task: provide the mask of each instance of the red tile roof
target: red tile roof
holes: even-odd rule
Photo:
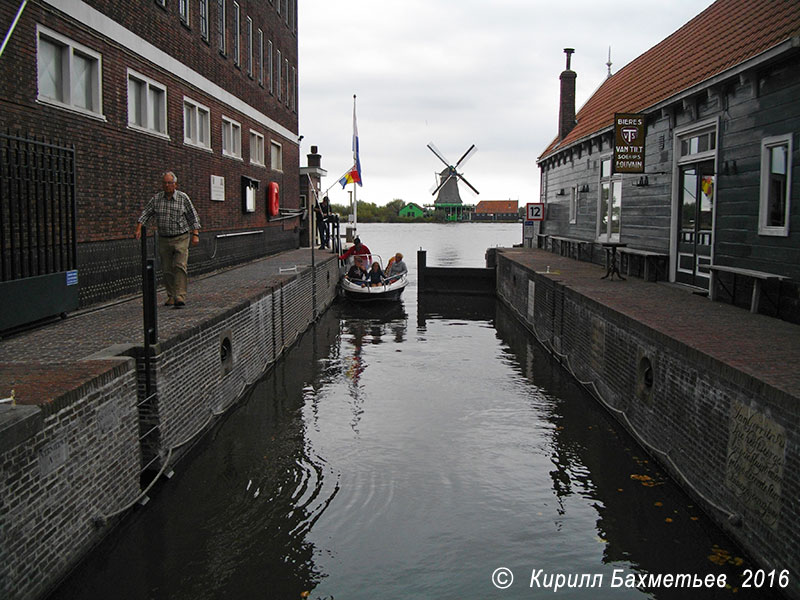
[[[719,0],[654,47],[644,53],[606,80],[576,115],[577,124],[564,140],[554,139],[542,154],[542,158],[574,142],[612,125],[614,112],[640,112],[762,53],[800,33],[800,3],[796,0]]]
[[[503,214],[516,213],[518,210],[518,201],[502,200],[488,200],[486,201],[480,201],[477,205],[475,211],[476,213],[485,214]]]

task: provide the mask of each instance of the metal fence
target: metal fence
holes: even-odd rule
[[[74,270],[77,263],[75,173],[75,148],[7,134],[0,134],[0,282]]]

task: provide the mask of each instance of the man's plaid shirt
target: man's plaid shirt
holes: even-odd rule
[[[192,230],[200,229],[199,218],[188,195],[179,190],[175,190],[171,199],[166,197],[164,192],[160,192],[150,199],[140,217],[138,221],[143,224],[154,217],[160,235],[172,237],[186,233]]]

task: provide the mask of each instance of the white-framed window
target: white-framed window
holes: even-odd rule
[[[246,24],[247,46],[247,71],[249,76],[252,77],[253,73],[253,23],[252,19],[248,15]]]
[[[185,24],[189,24],[189,0],[179,0],[179,13],[181,21]]]
[[[297,82],[297,72],[295,67],[292,67],[292,96],[291,109],[296,112],[297,110],[297,99],[298,95]]]
[[[273,52],[273,42],[270,40],[268,40],[267,47],[267,59],[268,81],[268,89],[270,94],[274,94],[274,75]]]
[[[271,148],[270,165],[272,170],[282,171],[282,147],[278,142],[271,141],[270,150]]]
[[[190,145],[209,150],[211,149],[210,114],[209,108],[188,98],[184,97],[183,101],[184,117],[184,143]]]
[[[222,155],[241,159],[241,124],[227,117],[222,116]]]
[[[265,139],[263,135],[251,129],[250,132],[250,163],[260,166],[265,166]]]
[[[236,66],[240,66],[240,37],[241,33],[240,20],[240,5],[234,0],[233,5],[233,23],[234,27],[233,32],[234,37],[233,42],[233,53],[234,63]]]
[[[570,190],[569,218],[569,224],[576,224],[577,220],[577,213],[578,191],[578,186],[572,186]]]
[[[792,134],[763,138],[761,146],[761,172],[759,222],[759,235],[789,236],[789,223],[791,195],[791,171],[793,144]]]
[[[621,218],[622,190],[622,175],[611,175],[612,159],[610,155],[600,159],[600,191],[598,199],[597,224],[597,241],[605,242],[619,241]]]
[[[128,125],[133,128],[161,135],[167,137],[167,91],[165,86],[128,68]]]
[[[217,5],[218,7],[217,14],[218,49],[221,54],[225,55],[227,50],[226,45],[226,0],[217,0]]]
[[[208,41],[209,39],[209,31],[208,8],[208,0],[199,0],[199,8],[200,30],[201,36],[203,40]]]
[[[286,87],[285,98],[285,102],[286,106],[289,106],[290,99],[289,98],[289,65],[288,58],[284,58],[284,78]]]
[[[102,116],[102,58],[100,54],[60,34],[41,26],[37,26],[38,101],[96,116]]]
[[[277,57],[277,75],[278,73],[277,82],[277,98],[280,102],[282,95],[281,97],[282,91],[282,60],[281,51],[278,49],[276,53]]]
[[[257,43],[258,65],[258,81],[259,85],[263,86],[264,80],[264,63],[263,54],[264,50],[263,39],[263,31],[259,28],[257,32]]]

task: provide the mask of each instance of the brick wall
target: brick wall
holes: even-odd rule
[[[62,576],[73,561],[95,543],[108,528],[105,524],[95,525],[94,520],[119,510],[138,496],[140,464],[138,419],[136,413],[136,373],[133,359],[128,359],[84,386],[65,400],[43,407],[44,416],[35,431],[21,443],[4,449],[0,459],[0,596],[8,600],[39,597]],[[39,411],[37,407],[19,406],[18,410]]]
[[[154,473],[170,455],[172,465],[212,422],[238,400],[247,387],[256,381],[337,297],[338,263],[333,257],[314,268],[304,268],[262,294],[158,346],[150,365],[157,399],[146,402],[142,348],[137,359],[121,359],[115,367],[80,388],[41,407],[18,406],[18,410],[32,412],[28,420],[0,439],[0,597],[10,600],[41,597],[92,547],[114,522],[113,515],[140,495],[140,472],[144,464]],[[230,342],[227,362],[223,360],[221,349],[225,339]],[[139,434],[157,426],[140,444]]]
[[[158,453],[162,459],[172,449],[178,453],[212,422],[213,418],[226,410],[307,328],[335,299],[338,280],[337,260],[328,260],[313,271],[308,268],[289,278],[280,285],[266,290],[262,296],[197,327],[186,336],[162,343],[151,364],[158,396],[156,411],[159,428],[160,447],[152,451],[152,456]],[[228,350],[221,350],[226,339],[230,345]]]
[[[0,61],[0,80],[16,82],[0,91],[0,126],[5,131],[75,146],[76,157],[77,239],[80,247],[78,264],[82,306],[137,290],[134,282],[139,248],[131,241],[135,222],[147,200],[160,190],[160,174],[167,169],[177,173],[180,189],[189,194],[201,218],[203,250],[212,255],[213,233],[265,229],[263,236],[251,236],[218,244],[219,255],[205,261],[196,251],[192,268],[208,270],[297,246],[299,220],[269,222],[266,198],[268,182],[278,182],[282,207],[299,208],[299,159],[297,102],[287,104],[285,89],[279,101],[276,90],[270,93],[266,73],[263,86],[246,72],[245,18],[252,17],[254,37],[259,28],[263,31],[265,50],[269,40],[289,63],[289,69],[297,68],[297,33],[293,16],[288,25],[272,3],[240,0],[243,58],[241,67],[234,66],[232,54],[233,19],[230,1],[226,21],[229,50],[222,56],[215,45],[217,2],[209,2],[210,42],[201,40],[197,3],[191,1],[189,26],[181,24],[177,2],[167,2],[164,10],[153,1],[131,3],[94,0],[71,6],[92,6],[139,38],[178,60],[182,66],[174,72],[143,57],[142,52],[107,36],[98,23],[85,24],[42,3],[29,3]],[[102,55],[102,115],[91,116],[37,100],[37,26],[43,26]],[[128,127],[128,68],[166,87],[167,111],[167,138]],[[200,149],[184,143],[183,104],[184,96],[210,109],[211,150]],[[241,124],[241,160],[222,155],[222,115]],[[221,87],[247,108],[242,110],[187,81],[184,67]],[[255,213],[242,210],[241,176],[259,180]],[[264,136],[265,167],[251,162],[250,129]],[[225,201],[211,201],[211,175],[225,177]],[[11,23],[17,4],[0,3],[0,20]],[[282,167],[270,164],[270,143],[281,145]],[[250,108],[276,123],[274,130],[251,115]]]
[[[800,416],[796,399],[579,294],[546,277],[538,275],[500,255],[498,259],[498,295],[545,347],[552,351],[579,382],[583,383],[701,505],[711,516],[766,567],[790,570],[793,597],[800,597],[800,550],[795,541],[800,538],[800,519],[795,500],[800,494]]]

